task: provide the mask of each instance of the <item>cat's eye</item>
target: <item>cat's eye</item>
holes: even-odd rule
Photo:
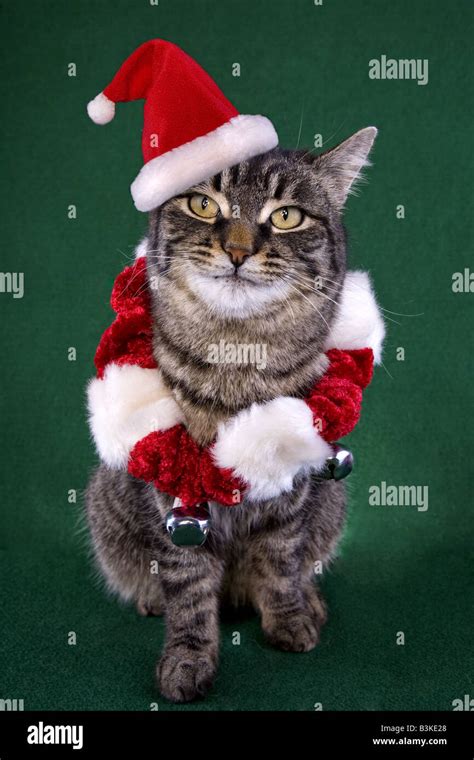
[[[195,193],[189,199],[188,204],[191,211],[199,217],[209,219],[216,217],[219,211],[219,206],[213,199],[206,195]]]
[[[303,222],[303,213],[297,206],[286,206],[278,209],[273,212],[270,217],[273,226],[282,230],[289,230],[297,227]]]

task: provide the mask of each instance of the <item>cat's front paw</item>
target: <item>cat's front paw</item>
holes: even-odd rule
[[[321,471],[332,448],[318,433],[314,426],[312,412],[303,400],[289,397],[279,397],[263,404],[254,404],[220,426],[213,450],[214,459],[219,467],[232,469],[235,475],[248,484],[247,497],[253,500],[270,499],[292,489],[294,477],[302,469]]]
[[[163,654],[157,668],[157,680],[162,695],[170,701],[180,703],[188,702],[204,696],[211,686],[215,675],[216,667],[214,660],[209,656],[191,651],[185,652],[178,650],[174,651],[171,649]]]
[[[314,615],[310,615],[305,613],[298,613],[293,615],[284,616],[280,618],[275,618],[263,625],[264,634],[271,645],[277,648],[285,651],[298,652],[306,652],[312,650],[317,644],[319,640],[319,626],[315,619]]]

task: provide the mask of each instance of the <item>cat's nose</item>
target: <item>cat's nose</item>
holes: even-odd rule
[[[251,252],[248,248],[238,247],[234,244],[227,244],[225,247],[225,251],[229,256],[235,268],[237,268],[241,266],[246,258],[250,256]]]

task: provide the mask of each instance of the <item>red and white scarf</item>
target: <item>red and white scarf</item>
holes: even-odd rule
[[[125,469],[135,477],[154,484],[161,491],[181,499],[184,504],[192,505],[202,501],[211,501],[230,506],[243,500],[271,498],[292,488],[294,476],[303,469],[321,470],[331,450],[329,444],[350,432],[359,420],[363,390],[371,381],[374,363],[380,363],[384,325],[367,273],[350,271],[346,276],[337,317],[325,346],[328,363],[326,372],[304,400],[282,396],[263,404],[254,404],[220,426],[215,441],[206,448],[199,447],[186,430],[182,413],[162,378],[152,350],[152,322],[145,261],[146,241],[141,241],[134,264],[123,270],[115,280],[110,302],[117,316],[101,338],[95,357],[97,377],[89,382],[88,396],[91,431],[100,457],[110,468]]]

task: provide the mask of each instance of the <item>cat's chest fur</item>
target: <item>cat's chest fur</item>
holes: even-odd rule
[[[154,330],[154,353],[165,381],[172,390],[185,415],[186,425],[192,437],[203,446],[209,444],[215,436],[218,424],[255,402],[263,402],[279,396],[304,396],[316,379],[325,372],[327,361],[321,346],[323,337],[314,317],[305,321],[299,320],[297,329],[289,318],[288,311],[279,303],[264,315],[244,319],[224,320],[195,308],[196,304],[182,297],[171,294],[163,299],[155,311]]]

